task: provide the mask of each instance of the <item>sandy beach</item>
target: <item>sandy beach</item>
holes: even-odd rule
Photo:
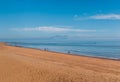
[[[34,49],[26,48],[19,47],[9,46],[4,43],[0,43],[0,82],[120,82],[120,61],[107,59],[97,58],[88,57],[80,56],[69,55],[65,54],[52,52]]]

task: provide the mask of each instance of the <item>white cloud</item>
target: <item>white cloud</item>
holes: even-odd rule
[[[14,28],[11,30],[18,31],[34,31],[47,32],[95,32],[97,30],[89,30],[81,29],[67,28],[63,27],[65,28],[61,27],[57,27],[51,26],[40,26],[42,27],[29,28]]]
[[[120,14],[97,14],[99,15],[90,16],[91,19],[100,19],[107,20],[105,19],[109,20],[111,19],[114,20],[120,20]]]
[[[87,20],[91,19],[100,20],[120,20],[120,14],[96,14],[98,15],[86,16],[81,16],[75,15],[74,18],[76,20]]]

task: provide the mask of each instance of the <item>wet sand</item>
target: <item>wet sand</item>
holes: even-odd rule
[[[0,82],[120,82],[120,61],[107,59],[98,58],[79,56],[69,55],[65,54],[52,52],[34,49],[26,48],[19,47],[9,46],[4,43],[0,43]]]

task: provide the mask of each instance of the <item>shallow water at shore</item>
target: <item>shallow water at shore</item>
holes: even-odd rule
[[[83,55],[89,56],[100,57],[109,58],[116,59],[120,59],[120,42],[118,41],[75,41],[77,42],[71,41],[61,42],[55,41],[57,42],[53,41],[55,42],[51,41],[47,41],[33,40],[23,40],[19,41],[21,40],[17,41],[17,40],[15,41],[5,41],[7,42],[11,45],[16,46],[28,47],[32,48],[43,49],[43,50],[46,49],[50,51],[53,51],[65,53],[69,53],[78,55],[82,54]]]

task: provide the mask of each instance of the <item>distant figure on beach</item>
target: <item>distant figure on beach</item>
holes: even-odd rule
[[[48,49],[44,48],[44,52],[45,51]]]
[[[44,48],[44,51],[48,51],[48,49],[46,48]]]
[[[66,52],[69,54],[70,54],[70,51]]]

